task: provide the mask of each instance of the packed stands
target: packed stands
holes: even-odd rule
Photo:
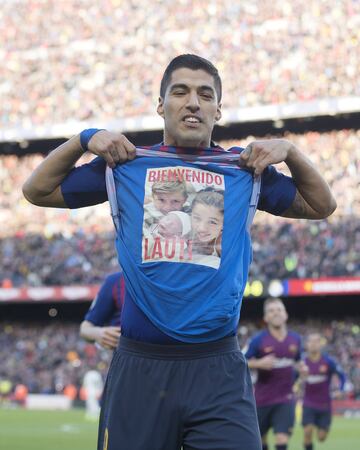
[[[289,0],[234,1],[230,0],[183,0],[179,1],[109,0],[100,3],[95,0],[71,0],[64,2],[33,0],[4,0],[0,12],[0,57],[5,63],[0,66],[0,127],[30,128],[48,123],[57,124],[77,120],[107,123],[117,118],[154,114],[162,72],[171,58],[178,54],[193,52],[214,61],[220,70],[225,88],[223,103],[225,108],[237,108],[265,104],[289,103],[316,99],[360,95],[358,74],[359,60],[359,22],[360,6],[357,0],[340,0],[336,2]]]
[[[30,393],[40,393],[47,394],[63,392],[64,388],[69,385],[81,386],[84,374],[91,368],[97,368],[105,376],[112,354],[108,351],[99,351],[95,346],[80,339],[78,334],[79,326],[74,324],[48,324],[28,325],[17,323],[2,323],[2,331],[0,339],[1,345],[0,354],[3,362],[0,371],[0,379],[10,380],[14,389],[17,384],[23,384],[27,386]]]
[[[51,208],[40,208],[29,204],[22,196],[21,185],[43,157],[38,155],[19,158],[15,156],[0,156],[0,222],[6,225],[1,227],[0,242],[0,285],[27,286],[100,283],[106,274],[116,269],[117,265],[113,243],[114,237],[107,203],[94,207],[71,211]],[[321,221],[304,221],[273,218],[267,214],[258,213],[253,228],[253,238],[254,258],[250,275],[264,281],[275,278],[359,275],[360,233],[360,198],[358,194],[358,178],[360,155],[360,131],[342,130],[327,133],[309,132],[303,135],[288,135],[287,138],[296,143],[321,170],[333,189],[338,205],[337,211],[330,219]],[[224,146],[235,146],[235,142],[225,142]],[[243,145],[254,138],[250,138],[236,145]]]

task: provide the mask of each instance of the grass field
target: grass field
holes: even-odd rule
[[[0,450],[96,450],[97,423],[85,421],[83,410],[74,410],[67,412],[61,412],[13,410],[0,409]],[[335,418],[329,439],[324,444],[316,444],[316,450],[355,450],[360,448],[360,419],[351,419]],[[302,450],[301,439],[301,428],[297,426],[288,450]]]
[[[95,450],[97,441],[97,423],[86,421],[83,410],[59,411],[42,411],[12,410],[0,409],[0,450]]]

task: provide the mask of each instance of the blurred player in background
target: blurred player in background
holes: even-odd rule
[[[84,319],[80,326],[80,336],[88,341],[97,343],[103,347],[112,350],[116,349],[119,341],[120,333],[120,319],[124,301],[125,289],[124,279],[122,272],[117,272],[110,275],[106,278]]]
[[[93,369],[86,372],[84,377],[83,384],[83,388],[86,393],[86,398],[85,402],[86,406],[86,418],[93,420],[97,420],[100,412],[99,400],[101,396],[103,389],[103,382],[102,377],[99,371]]]
[[[346,378],[345,373],[336,361],[323,351],[325,340],[319,333],[315,332],[308,335],[306,342],[306,356],[304,361],[308,369],[308,373],[305,379],[304,393],[303,398],[303,409],[302,424],[304,428],[304,450],[313,450],[313,432],[315,427],[317,430],[318,441],[323,442],[327,437],[330,427],[332,415],[331,410],[331,383],[333,375],[337,375],[339,383],[339,389],[333,392],[332,396],[338,398],[343,395]]]
[[[298,334],[287,329],[287,322],[288,316],[282,300],[278,298],[267,298],[264,303],[264,320],[268,328],[256,334],[249,343],[249,347],[245,355],[248,360],[249,369],[257,369],[257,380],[255,384],[255,395],[260,432],[262,440],[263,450],[268,450],[267,437],[268,432],[272,427],[275,437],[275,450],[286,450],[294,424],[295,416],[295,399],[293,388],[297,372],[304,375],[308,372],[305,365],[301,360],[301,353],[302,347],[301,338]]]
[[[121,197],[117,245],[125,247],[117,253],[126,278],[126,299],[121,323],[122,335],[108,375],[98,441],[98,449],[116,450],[121,447],[132,450],[165,448],[169,450],[186,449],[209,450],[210,446],[223,450],[259,450],[261,446],[251,382],[247,365],[239,349],[236,332],[251,256],[250,241],[247,227],[255,176],[261,176],[260,208],[272,214],[296,218],[321,219],[335,211],[336,203],[326,182],[313,164],[289,141],[278,139],[251,142],[246,149],[235,149],[236,163],[229,165],[200,165],[200,154],[219,154],[222,160],[229,153],[211,142],[213,128],[221,116],[222,85],[219,73],[212,63],[196,55],[180,55],[171,61],[163,74],[157,111],[164,120],[164,142],[151,147],[152,156],[148,159],[136,158],[137,149],[124,135],[97,129],[85,130],[56,149],[44,160],[24,185],[23,192],[28,200],[40,206],[77,208],[108,201],[105,179],[106,164],[114,171],[117,204]],[[149,167],[164,168],[164,150],[174,157],[177,147],[186,148],[187,155],[195,156],[191,165],[197,174],[207,167],[224,179],[226,208],[222,236],[221,263],[217,270],[205,265],[155,261],[144,263],[141,250],[144,209],[145,176]],[[76,163],[87,149],[99,157],[89,164],[74,168]],[[280,173],[271,165],[285,161],[293,176],[291,178]],[[188,163],[176,158],[170,166],[180,166],[184,172]],[[295,358],[301,344],[294,337],[291,343]],[[251,170],[239,170],[239,165]]]

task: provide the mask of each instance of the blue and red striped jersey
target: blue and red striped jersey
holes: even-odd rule
[[[121,314],[123,309],[125,294],[125,284],[123,274],[122,272],[117,272],[107,276],[85,317],[85,319],[97,326],[103,326],[107,325],[116,326],[120,326],[121,320]]]

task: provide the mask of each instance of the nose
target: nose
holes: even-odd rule
[[[172,211],[172,206],[170,202],[166,202],[163,206],[162,209],[165,214],[170,213],[168,212]]]
[[[191,112],[195,112],[199,110],[200,106],[198,96],[196,92],[194,91],[190,91],[188,98],[188,101],[186,106]]]
[[[200,232],[205,232],[207,229],[206,224],[204,222],[200,221],[197,224],[197,231]]]

